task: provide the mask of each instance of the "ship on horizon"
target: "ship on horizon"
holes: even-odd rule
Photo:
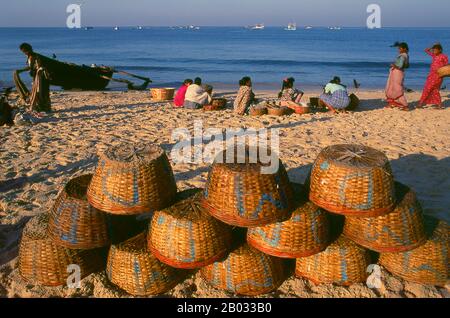
[[[261,30],[265,29],[265,25],[263,24],[258,24],[251,26],[250,29],[253,30]]]
[[[289,23],[287,27],[284,29],[287,31],[296,31],[297,29],[297,24],[295,23]]]

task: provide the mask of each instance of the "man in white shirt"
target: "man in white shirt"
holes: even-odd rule
[[[193,84],[189,86],[186,92],[185,98],[184,107],[190,109],[196,109],[201,108],[205,105],[211,103],[212,99],[210,93],[206,92],[202,85],[202,81],[200,78],[196,78]]]

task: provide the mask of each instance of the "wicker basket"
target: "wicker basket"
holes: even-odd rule
[[[21,241],[19,251],[19,271],[22,277],[34,283],[46,286],[61,286],[67,284],[67,280],[72,273],[69,265],[78,265],[80,268],[80,277],[83,278],[94,272],[104,269],[106,257],[103,249],[81,250],[75,250],[66,248],[55,244],[48,236],[47,228],[49,216],[45,213],[32,219],[25,227]]]
[[[299,105],[297,106],[291,106],[290,108],[297,114],[307,114],[311,112],[311,110],[309,106],[303,106]]]
[[[173,267],[180,268],[191,269],[200,268],[210,264],[226,256],[230,249],[232,237],[232,228],[215,219],[204,210],[200,205],[202,194],[200,188],[197,192],[188,190],[189,197],[181,200],[170,208],[155,213],[151,223],[148,238],[148,245],[153,254],[162,262]]]
[[[349,286],[353,284],[365,282],[368,276],[367,268],[370,264],[370,258],[369,251],[359,246],[355,243],[343,236],[341,236],[324,251],[315,255],[303,258],[298,258],[296,265],[296,276],[306,278],[316,284],[336,284],[345,286]]]
[[[219,110],[222,109],[224,109],[226,107],[228,100],[224,98],[213,98],[211,104],[214,107]]]
[[[442,77],[450,77],[450,65],[447,65],[442,67],[437,71],[439,76]]]
[[[409,188],[399,183],[396,183],[396,191],[399,202],[394,211],[386,215],[369,218],[363,218],[347,217],[345,221],[344,234],[349,238],[361,245],[371,250],[379,252],[398,252],[412,250],[423,244],[426,240],[426,236],[423,224],[423,219],[422,210],[414,192]]]
[[[202,278],[211,285],[216,288],[240,295],[253,296],[269,293],[276,290],[283,282],[286,278],[286,272],[283,260],[269,256],[251,247],[247,244],[243,244],[230,253],[228,257],[223,261],[214,263],[201,269]]]
[[[390,272],[408,281],[429,285],[443,286],[447,284],[450,273],[449,251],[449,234],[450,228],[448,224],[442,221],[437,224],[427,224],[432,228],[427,230],[432,232],[431,237],[427,240],[425,244],[411,251],[396,253],[381,253],[379,263]],[[437,223],[429,221],[426,223]]]
[[[293,110],[288,107],[277,107],[271,106],[273,107],[268,107],[268,115],[275,116],[284,116],[292,114]]]
[[[152,100],[155,101],[166,101],[173,100],[175,92],[175,88],[152,88],[151,91]]]
[[[350,105],[345,109],[349,111],[353,111],[355,110],[359,107],[360,101],[358,97],[354,94],[352,94],[348,97],[350,98]]]
[[[319,98],[317,97],[311,97],[310,100],[310,106],[314,108],[320,107],[319,106]]]
[[[112,246],[109,252],[106,270],[107,276],[111,282],[132,295],[140,296],[157,295],[166,293],[187,277],[187,271],[179,270],[170,267],[162,263],[148,250],[147,246],[145,233],[143,233],[123,243]]]
[[[118,215],[140,214],[165,208],[173,202],[177,191],[173,172],[165,152],[158,146],[146,144],[121,144],[110,148],[101,155],[98,165],[89,187],[87,195],[89,203],[99,210]]]
[[[314,204],[303,199],[302,193],[296,193],[296,198],[301,198],[297,204],[296,208],[289,220],[260,227],[256,227],[248,229],[247,240],[250,245],[267,254],[278,257],[287,258],[296,258],[309,256],[323,251],[327,246],[329,242],[329,225],[326,212],[318,207]],[[294,188],[299,188],[298,185]]]
[[[250,107],[249,111],[249,115],[252,116],[260,116],[267,115],[268,113],[268,108],[266,107]]]
[[[383,153],[371,148],[360,145],[336,145],[325,148],[319,155],[313,166],[311,175],[310,200],[327,211],[348,216],[367,217],[379,216],[391,212],[396,204],[394,182],[389,161]]]
[[[48,229],[50,238],[57,244],[68,248],[77,249],[92,249],[106,246],[110,244],[110,240],[106,218],[106,214],[90,206],[86,198],[86,194],[92,175],[84,175],[70,180],[61,192],[54,205],[51,212]]]
[[[246,148],[245,158],[239,158],[235,155],[234,162],[246,162],[244,163],[219,163],[221,158],[227,158],[228,150],[220,153],[210,170],[202,204],[212,216],[230,225],[243,227],[260,226],[287,219],[294,205],[292,188],[289,182],[286,170],[280,160],[278,171],[272,174],[262,174],[263,165],[259,163],[249,163],[250,148]]]

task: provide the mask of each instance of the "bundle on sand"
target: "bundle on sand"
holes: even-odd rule
[[[143,233],[123,243],[111,246],[108,257],[106,272],[109,280],[116,285],[130,294],[135,295],[143,296],[164,294],[170,290],[187,277],[188,272],[172,268],[162,263],[148,250],[145,233]]]
[[[449,251],[449,236],[450,226],[445,222],[427,218],[426,223],[427,231],[430,235],[429,239],[421,246],[411,251],[396,253],[381,253],[379,263],[390,272],[406,280],[421,284],[443,286],[447,283],[450,272]]]
[[[207,213],[200,203],[202,196],[201,189],[185,191],[179,194],[179,201],[174,205],[169,208],[156,212],[153,217],[149,228],[148,241],[148,245],[153,254],[162,262],[176,268],[185,268],[189,269],[200,268],[210,264],[226,256],[231,246],[232,236],[231,227],[217,220]]]
[[[69,267],[74,265],[79,266],[81,278],[85,277],[94,272],[104,269],[106,257],[103,249],[83,250],[79,250],[69,249],[55,244],[48,236],[47,229],[49,216],[45,213],[32,219],[25,227],[20,245],[19,254],[19,273],[26,279],[39,284],[47,286],[58,286],[67,284],[67,279],[74,269]]]
[[[319,155],[314,164],[312,169],[310,183],[310,200],[327,211],[348,216],[371,217],[386,214],[393,210],[396,202],[394,180],[391,167],[388,159],[385,154],[375,149],[361,145],[343,145],[327,146]]]
[[[316,284],[330,284],[334,283],[339,285],[348,286],[357,283],[365,282],[368,276],[366,271],[370,263],[370,258],[369,251],[361,247],[352,241],[341,235],[336,241],[329,246],[323,252],[307,257],[297,259],[296,268],[296,276],[306,278]]]
[[[201,269],[201,274],[204,280],[214,287],[223,290],[240,295],[254,296],[268,293],[277,289],[283,282],[286,278],[286,270],[283,260],[265,254],[253,248],[246,244],[244,244],[232,251],[225,260],[214,263]]]
[[[97,209],[113,214],[125,215],[146,213],[164,208],[170,205],[175,198],[177,190],[173,172],[167,156],[161,147],[145,143],[134,144],[122,143],[108,149],[100,155],[99,162],[89,187],[87,195],[89,203]]]

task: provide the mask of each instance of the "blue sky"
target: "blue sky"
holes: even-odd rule
[[[284,25],[291,21],[295,21],[300,25],[319,25],[364,26],[367,18],[366,8],[368,4],[375,3],[380,5],[382,9],[382,20],[383,26],[424,27],[450,27],[448,15],[450,11],[450,0],[444,0],[162,0],[158,1],[154,0],[0,0],[1,7],[0,16],[0,27],[65,26],[67,5],[71,3],[82,3],[82,25],[87,26],[133,26],[137,25],[156,26],[184,25],[191,24],[206,26],[210,25],[219,26],[240,26],[261,23],[268,25]]]

